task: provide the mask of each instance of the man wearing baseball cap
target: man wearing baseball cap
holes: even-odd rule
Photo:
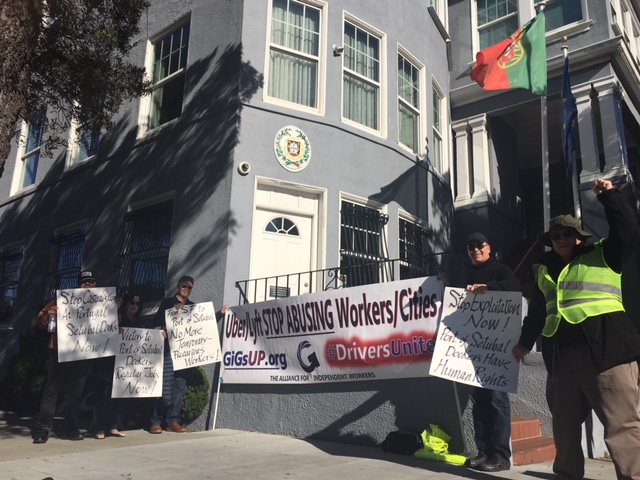
[[[67,425],[63,438],[76,441],[85,439],[78,429],[81,396],[87,376],[90,370],[90,362],[85,360],[58,363],[57,336],[55,322],[57,311],[56,298],[54,298],[39,312],[36,323],[36,327],[50,331],[49,347],[51,351],[51,359],[46,382],[40,406],[40,411],[33,434],[33,443],[42,444],[47,442],[50,433],[53,429],[53,422],[59,393],[66,392],[64,414]],[[96,288],[96,280],[91,271],[85,270],[79,274],[78,283],[80,288]]]

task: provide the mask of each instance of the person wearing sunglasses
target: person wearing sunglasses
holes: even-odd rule
[[[97,430],[94,436],[97,439],[104,439],[107,435],[118,438],[123,438],[127,435],[119,430],[119,426],[121,422],[122,410],[133,402],[141,403],[139,399],[132,399],[112,398],[113,373],[115,357],[109,357],[101,370],[105,386],[100,408],[97,424]],[[142,310],[142,296],[138,293],[128,293],[122,298],[119,297],[121,301],[118,311],[118,318],[121,334],[124,328],[143,328],[144,325],[140,318]]]
[[[468,461],[467,466],[476,470],[487,472],[496,472],[510,469],[511,449],[510,445],[511,429],[511,414],[508,393],[487,388],[471,387],[470,396],[472,403],[472,415],[475,432],[475,441],[478,452],[476,456]],[[471,261],[471,269],[466,279],[466,288],[470,293],[483,294],[488,291],[520,291],[520,283],[511,269],[507,266],[493,258],[492,245],[484,234],[477,232],[468,236],[466,244],[467,253]]]
[[[57,314],[57,299],[53,298],[39,313],[36,322],[36,327],[48,331],[50,335],[49,347],[51,351],[51,358],[45,386],[40,406],[40,412],[32,436],[34,444],[42,444],[46,443],[53,428],[53,421],[56,410],[57,398],[60,393],[65,392],[64,414],[67,427],[61,438],[76,441],[83,440],[84,436],[79,432],[79,418],[81,398],[87,376],[92,368],[89,360],[79,360],[62,363],[58,362],[57,327],[55,322]],[[84,270],[78,276],[78,284],[80,288],[95,288],[97,283],[92,271]]]
[[[167,431],[177,433],[184,433],[188,430],[179,423],[182,401],[186,388],[186,378],[183,371],[174,371],[170,348],[166,334],[165,312],[170,309],[178,309],[185,305],[190,305],[194,303],[189,299],[194,285],[194,278],[186,275],[181,277],[177,285],[177,293],[162,301],[153,320],[152,328],[162,328],[165,337],[164,348],[164,360],[162,397],[154,400],[154,407],[150,422],[149,434],[161,434],[164,426]]]
[[[542,354],[548,373],[546,391],[547,402],[552,415],[553,434],[557,452],[553,467],[557,479],[578,480],[584,477],[584,454],[582,448],[582,424],[593,410],[604,427],[604,440],[613,461],[618,479],[640,479],[640,414],[638,408],[638,366],[635,359],[640,355],[640,335],[625,312],[622,295],[622,271],[640,239],[640,229],[633,210],[621,192],[614,188],[610,180],[597,179],[591,189],[603,206],[609,228],[608,237],[593,244],[587,243],[592,234],[583,229],[580,221],[569,215],[560,215],[551,219],[548,231],[539,236],[539,240],[553,250],[543,254],[538,272],[538,288],[530,302],[528,315],[525,317],[519,342],[511,351],[518,363],[528,354],[541,333]]]

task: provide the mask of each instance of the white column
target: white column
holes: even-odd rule
[[[455,201],[466,201],[470,199],[471,195],[471,191],[470,187],[471,183],[470,160],[469,155],[469,143],[468,124],[466,119],[458,122],[452,122],[451,128],[454,134],[456,147],[455,168],[454,173],[455,177],[454,182],[456,190],[455,193]]]
[[[596,132],[596,127],[592,107],[592,101],[590,97],[591,89],[591,85],[586,85],[574,89],[573,93],[576,99],[578,113],[577,117],[577,121],[579,136],[582,170],[580,181],[586,181],[591,184],[593,178],[599,176],[599,163],[598,146]]]
[[[487,127],[487,118],[486,114],[482,114],[468,119],[472,137],[472,173],[473,177],[471,197],[476,201],[481,201],[488,200],[491,190],[489,160],[489,143]]]

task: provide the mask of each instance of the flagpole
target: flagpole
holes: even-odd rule
[[[550,184],[549,163],[548,140],[547,104],[547,98],[545,94],[540,97],[541,123],[541,145],[542,153],[541,157],[542,177],[543,217],[543,228],[546,229],[550,221]],[[538,14],[544,11],[548,0],[543,0],[534,5]]]
[[[581,208],[579,192],[579,187],[578,172],[577,163],[575,157],[575,150],[570,153],[572,157],[571,166],[572,164],[571,173],[572,188],[573,200],[574,214],[576,219],[581,220]],[[568,37],[565,36],[562,39],[563,41],[562,48],[565,61],[568,57],[568,47],[567,43]],[[570,125],[569,128],[573,128]],[[565,158],[565,163],[567,160]]]

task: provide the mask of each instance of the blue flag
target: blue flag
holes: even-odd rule
[[[565,61],[561,96],[562,102],[562,134],[563,152],[568,178],[571,179],[574,160],[574,155],[576,147],[574,133],[573,129],[575,120],[577,116],[577,109],[575,97],[573,95],[571,89],[569,61],[568,56]]]

